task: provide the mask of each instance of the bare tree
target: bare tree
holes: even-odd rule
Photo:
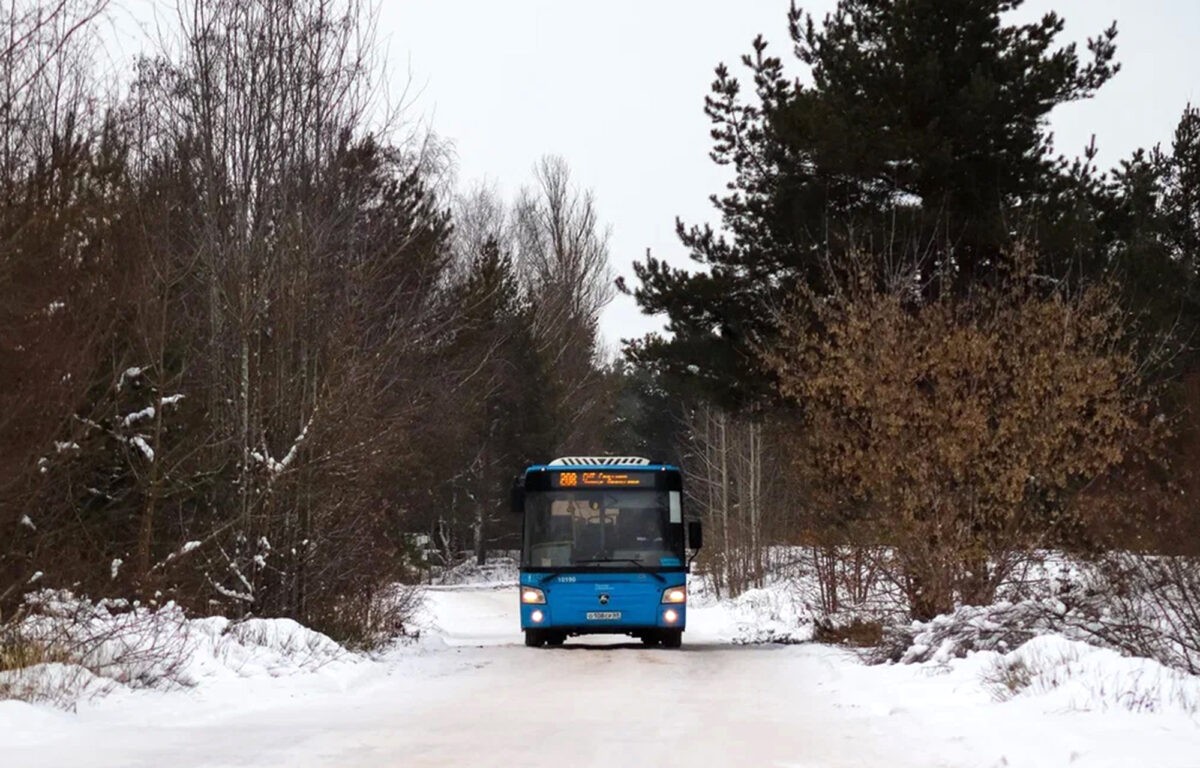
[[[140,60],[126,98],[96,90],[86,54],[87,26],[104,3],[67,0],[49,5],[9,3],[0,14],[0,188],[0,381],[0,422],[0,604],[11,604],[35,583],[69,584],[87,592],[172,600],[193,610],[294,617],[351,640],[378,637],[396,617],[380,607],[397,604],[393,582],[410,574],[412,531],[434,527],[481,557],[492,540],[513,534],[500,520],[506,482],[515,466],[568,445],[596,450],[605,431],[611,386],[598,362],[596,319],[608,295],[605,240],[590,195],[574,190],[561,160],[541,163],[536,185],[514,210],[483,190],[459,202],[455,233],[445,183],[446,156],[437,141],[374,111],[378,72],[372,11],[366,0],[188,0],[179,4],[177,36],[164,39],[158,55]]]
[[[522,192],[516,206],[516,227],[522,267],[532,291],[545,301],[538,318],[540,335],[549,335],[553,327],[576,321],[594,319],[615,294],[608,259],[608,232],[601,229],[593,195],[590,191],[579,192],[572,184],[569,168],[563,158],[551,156],[539,161],[534,170],[535,186]]]
[[[574,188],[566,163],[559,157],[544,157],[535,168],[535,187],[523,191],[516,205],[514,229],[519,262],[533,310],[533,331],[544,365],[556,387],[547,405],[563,428],[559,449],[600,450],[601,426],[587,417],[604,412],[601,402],[605,395],[599,370],[598,347],[598,322],[600,312],[615,294],[608,260],[607,231],[601,229],[593,195]]]
[[[168,483],[160,452],[164,433],[156,429],[141,437],[155,457],[143,478],[136,570],[150,582],[187,583],[195,596],[238,611],[296,616],[347,631],[362,615],[341,610],[342,601],[378,594],[398,561],[386,499],[387,477],[408,459],[401,450],[438,381],[422,366],[446,334],[445,274],[451,262],[447,216],[428,187],[428,143],[393,147],[369,131],[375,72],[372,12],[358,0],[197,0],[180,6],[181,38],[165,43],[162,57],[143,63],[132,114],[139,140],[137,161],[150,186],[140,211],[153,242],[150,290],[163,328],[142,336],[166,341],[184,399],[202,414]],[[169,513],[158,489],[177,488],[168,519],[179,521],[159,540],[156,519]],[[158,370],[162,344],[148,344],[147,369]],[[191,513],[199,500],[209,515]]]
[[[752,415],[736,416],[710,406],[701,406],[691,411],[685,425],[683,459],[690,502],[707,521],[712,535],[700,559],[719,591],[737,594],[749,588],[762,586],[769,571],[778,563],[772,560],[771,546],[801,535],[800,517],[793,506],[793,491],[786,483],[786,468],[781,456],[782,431],[768,426]]]
[[[48,148],[52,141],[65,136],[67,124],[83,120],[91,105],[88,96],[95,85],[89,63],[89,50],[94,46],[93,23],[105,10],[109,0],[57,0],[49,4],[14,0],[0,9],[0,130],[0,174],[9,179],[18,168],[25,168]]]
[[[49,4],[10,2],[0,9],[0,355],[0,487],[0,609],[32,584],[55,524],[71,510],[45,496],[58,490],[48,481],[52,468],[71,460],[76,450],[70,437],[72,412],[92,383],[92,373],[114,321],[113,308],[122,290],[117,257],[106,234],[106,224],[116,213],[113,179],[105,157],[104,122],[91,94],[95,88],[88,55],[94,43],[93,24],[106,3],[81,0],[63,0]]]

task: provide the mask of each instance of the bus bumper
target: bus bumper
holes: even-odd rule
[[[526,630],[549,630],[569,634],[631,634],[643,630],[686,629],[687,603],[662,603],[664,591],[680,584],[641,583],[561,583],[542,587],[545,597],[545,603],[520,603],[521,629]]]

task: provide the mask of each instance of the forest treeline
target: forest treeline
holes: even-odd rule
[[[786,18],[788,57],[780,57],[761,35],[741,61],[745,77],[721,64],[704,107],[712,126],[712,159],[730,171],[730,185],[713,196],[720,226],[676,224],[695,266],[687,270],[652,256],[635,265],[637,284],[624,286],[645,310],[666,315],[670,334],[649,335],[626,348],[633,365],[692,406],[681,436],[693,494],[715,524],[707,565],[719,585],[735,592],[761,583],[772,564],[769,543],[809,544],[822,579],[824,609],[862,600],[862,586],[881,580],[898,590],[913,618],[928,619],[962,604],[989,604],[1027,555],[1050,547],[1083,555],[1114,550],[1196,554],[1197,344],[1200,226],[1200,110],[1187,106],[1172,137],[1107,169],[1097,167],[1096,139],[1072,158],[1053,143],[1047,119],[1057,107],[1094,96],[1119,72],[1116,23],[1079,45],[1062,43],[1063,18],[1052,12],[1027,23],[1013,21],[1021,0],[955,2],[842,0],[821,20],[793,6]]]
[[[504,505],[515,469],[566,448],[600,450],[607,441],[618,373],[602,360],[596,319],[612,292],[605,230],[590,194],[577,188],[563,159],[542,158],[515,201],[487,189],[455,191],[445,145],[382,110],[372,9],[357,0],[199,0],[179,4],[176,28],[135,65],[127,89],[107,88],[93,58],[106,4],[85,0],[19,4],[0,12],[6,48],[0,51],[0,186],[0,616],[11,616],[26,591],[48,587],[182,605],[206,613],[293,617],[349,640],[388,630],[387,587],[428,564],[484,550],[516,528]]]
[[[543,157],[516,199],[455,184],[446,144],[383,109],[372,12],[365,0],[181,0],[172,29],[114,85],[96,64],[105,0],[12,3],[0,11],[0,514],[0,619],[13,615],[27,592],[44,587],[181,604],[195,612],[293,617],[349,641],[390,632],[389,587],[428,566],[514,544],[515,521],[505,512],[509,481],[524,465],[567,453],[640,454],[681,463],[688,475],[690,512],[710,525],[700,564],[723,592],[763,583],[777,544],[808,544],[828,580],[827,609],[855,600],[883,568],[919,619],[992,597],[1021,554],[1038,548],[1176,550],[1197,540],[1195,463],[1200,449],[1195,333],[1200,319],[1200,112],[1189,106],[1169,140],[1101,170],[1093,145],[1070,158],[1052,144],[1047,120],[1056,107],[1095,95],[1118,71],[1115,25],[1078,47],[1061,43],[1061,17],[1012,23],[1019,0],[844,0],[823,20],[794,9],[779,24],[792,54],[785,63],[761,36],[742,60],[745,78],[721,64],[703,108],[712,124],[713,160],[730,171],[730,186],[713,194],[720,225],[676,225],[695,270],[647,256],[631,284],[612,280],[605,226],[592,195],[573,183],[565,159]],[[627,342],[620,359],[607,358],[596,323],[615,289],[667,320],[667,332]]]

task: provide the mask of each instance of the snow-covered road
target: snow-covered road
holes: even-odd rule
[[[519,645],[511,591],[435,594],[447,643],[504,642],[508,645],[463,652],[477,666],[459,695],[432,706],[387,739],[388,747],[406,755],[405,766],[461,765],[465,746],[471,745],[485,765],[569,766],[671,765],[844,766],[908,764],[891,759],[892,746],[873,742],[868,734],[846,728],[847,716],[813,693],[814,682],[830,676],[829,650],[810,647],[807,653],[779,646],[732,646],[694,616],[683,651],[645,649],[626,638],[580,638],[557,650],[532,650]],[[480,630],[471,616],[489,616],[491,634]]]
[[[520,644],[514,589],[466,587],[431,590],[427,629],[420,645],[395,651],[383,661],[336,664],[311,675],[219,680],[182,693],[121,693],[66,713],[0,701],[0,767],[69,767],[362,766],[547,766],[577,768],[593,766],[923,766],[1200,766],[1200,728],[1185,716],[1169,719],[1124,713],[1066,713],[1047,718],[1035,703],[1015,701],[999,705],[963,678],[906,667],[866,668],[842,651],[822,646],[736,646],[728,643],[728,617],[717,608],[693,608],[683,650],[647,649],[612,638],[573,640],[561,649],[529,649]]]

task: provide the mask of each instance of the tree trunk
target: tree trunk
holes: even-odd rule
[[[732,582],[733,576],[730,565],[729,512],[729,486],[726,414],[721,412],[718,419],[719,435],[720,477],[722,546],[723,550],[721,559],[725,582],[730,592],[739,591]]]
[[[912,619],[919,621],[929,621],[937,616],[951,612],[954,608],[953,593],[950,574],[946,572],[931,572],[926,566],[910,567],[906,580]]]
[[[479,566],[483,566],[486,561],[485,528],[485,504],[483,500],[476,500],[476,512],[474,526],[474,548],[476,563]]]
[[[965,556],[960,566],[962,571],[958,576],[958,588],[961,601],[967,605],[990,605],[995,599],[996,586],[990,574],[989,558],[983,553],[976,553]]]

